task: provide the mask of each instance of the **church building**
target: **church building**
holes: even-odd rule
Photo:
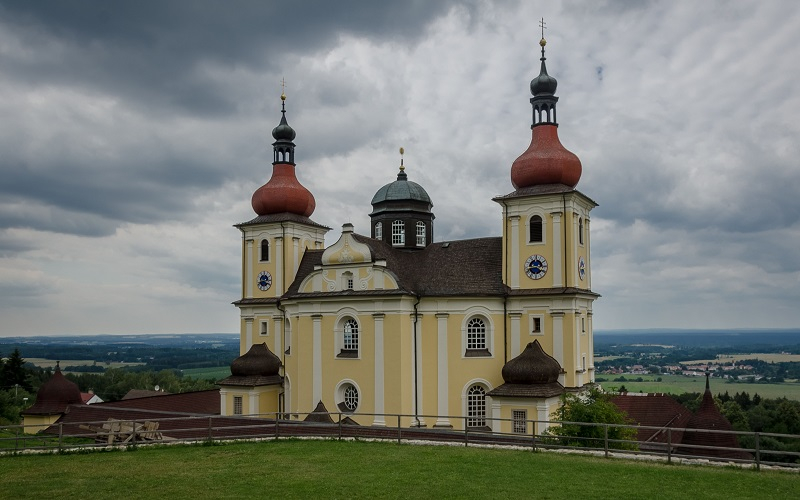
[[[580,159],[560,144],[556,116],[556,79],[547,73],[543,37],[540,73],[531,81],[532,139],[527,149],[510,165],[511,192],[493,199],[499,206],[501,236],[434,242],[434,203],[424,188],[411,180],[402,163],[396,179],[377,189],[371,203],[370,228],[362,234],[346,222],[336,242],[325,248],[324,235],[331,229],[311,220],[317,202],[296,177],[294,129],[288,125],[284,94],[280,122],[273,132],[273,176],[251,196],[256,218],[237,225],[242,237],[242,296],[234,303],[241,313],[241,357],[232,363],[231,376],[219,382],[222,415],[261,415],[303,419],[317,408],[340,414],[361,425],[392,425],[415,426],[531,433],[530,420],[548,421],[565,391],[577,391],[594,382],[592,304],[599,295],[591,291],[590,212],[597,204],[576,189],[582,170]]]

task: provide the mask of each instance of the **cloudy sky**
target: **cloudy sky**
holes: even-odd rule
[[[800,327],[800,8],[795,0],[763,2],[489,1],[456,2],[294,1],[0,1],[0,335],[208,332],[237,332],[238,311],[229,303],[239,298],[240,232],[231,225],[254,217],[249,196],[271,176],[271,130],[279,121],[281,78],[286,78],[287,118],[296,131],[298,178],[317,198],[314,220],[333,228],[326,243],[333,243],[345,221],[367,234],[371,197],[380,186],[395,179],[402,145],[409,178],[425,186],[434,202],[436,241],[501,234],[501,209],[490,198],[512,191],[509,167],[530,141],[529,81],[538,74],[538,19],[545,17],[549,72],[558,79],[560,138],[582,160],[584,173],[578,188],[601,205],[592,212],[593,288],[604,296],[595,303],[595,329]]]

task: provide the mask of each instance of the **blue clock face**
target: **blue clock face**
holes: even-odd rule
[[[581,256],[579,259],[578,263],[578,267],[579,277],[581,280],[585,280],[586,271],[586,267],[585,262],[583,257]]]
[[[258,274],[257,279],[258,288],[263,291],[267,290],[271,287],[272,283],[272,278],[269,272],[263,271]]]
[[[524,267],[526,273],[529,278],[536,280],[540,279],[545,276],[548,266],[546,259],[542,256],[537,254],[529,257],[526,261]]]

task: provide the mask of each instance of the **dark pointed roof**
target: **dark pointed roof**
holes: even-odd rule
[[[502,376],[505,383],[488,393],[489,396],[546,398],[560,395],[564,393],[564,387],[557,381],[562,369],[558,361],[546,353],[537,339],[526,346],[522,353],[506,363],[502,369]]]
[[[243,355],[235,359],[231,365],[231,375],[217,383],[221,385],[250,386],[258,386],[278,384],[282,383],[282,378],[279,374],[280,367],[282,366],[281,360],[273,353],[269,349],[265,343],[255,344]]]
[[[535,96],[540,95],[554,95],[557,87],[557,80],[547,73],[546,65],[545,48],[546,42],[543,37],[539,42],[541,47],[542,55],[540,59],[541,63],[539,75],[531,81],[530,86],[531,94]]]
[[[36,402],[29,408],[22,412],[23,415],[49,415],[63,413],[69,405],[76,404],[84,404],[78,385],[65,378],[60,369],[59,363],[57,363],[55,372],[51,378],[41,386],[37,393]]]
[[[703,432],[694,432],[689,429],[724,431],[733,431],[733,427],[728,420],[724,417],[716,406],[709,385],[709,375],[706,373],[706,387],[700,407],[693,417],[688,420],[682,441],[682,445],[710,446],[728,448],[740,448],[735,434],[729,433]],[[683,447],[679,452],[697,456],[705,456],[738,459],[752,459],[752,455],[744,450],[726,450]]]
[[[333,424],[334,422],[324,404],[320,400],[317,405],[313,411],[304,419],[305,422],[324,423],[328,423]]]

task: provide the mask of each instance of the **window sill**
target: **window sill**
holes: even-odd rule
[[[488,349],[467,349],[463,357],[491,357],[492,355]]]
[[[348,350],[342,349],[337,356],[337,358],[350,359],[356,359],[359,357],[358,354],[358,350]]]

